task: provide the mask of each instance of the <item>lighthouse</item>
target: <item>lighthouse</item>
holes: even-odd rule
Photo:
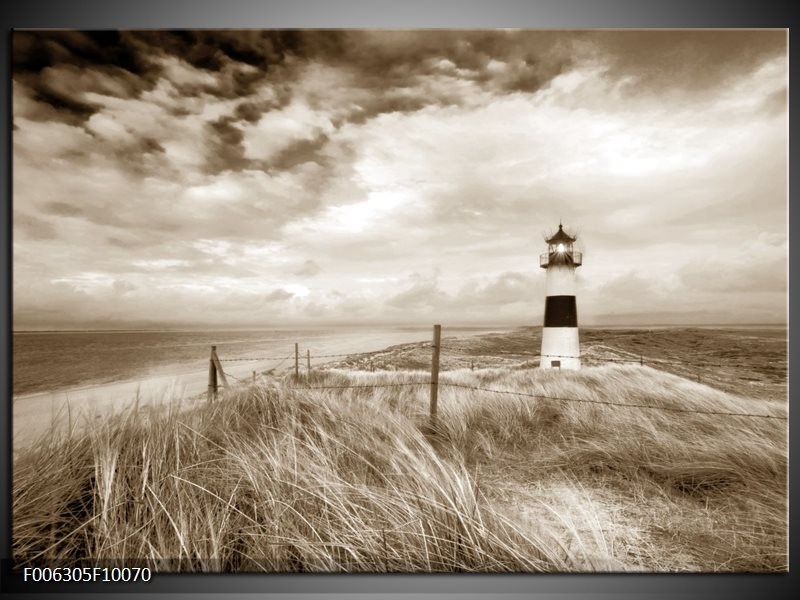
[[[582,253],[573,250],[573,245],[577,238],[567,234],[560,223],[558,231],[547,240],[548,251],[540,255],[540,266],[546,270],[546,295],[541,350],[540,368],[579,369],[581,365],[575,289],[575,269],[582,264]]]

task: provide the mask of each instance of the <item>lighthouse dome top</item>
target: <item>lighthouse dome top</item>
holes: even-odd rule
[[[552,244],[565,243],[570,244],[574,242],[578,238],[569,236],[566,232],[564,232],[562,224],[559,224],[558,230],[553,236],[546,240],[547,244]]]

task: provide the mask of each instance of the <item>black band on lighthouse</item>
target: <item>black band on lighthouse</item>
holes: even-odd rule
[[[546,297],[544,322],[544,327],[577,327],[577,317],[576,300],[575,296],[559,295],[561,296],[550,296]]]

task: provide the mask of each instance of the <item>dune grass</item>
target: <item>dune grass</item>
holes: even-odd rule
[[[216,402],[181,412],[176,405],[151,413],[133,409],[65,437],[45,438],[15,459],[13,498],[13,552],[17,562],[148,559],[164,570],[391,572],[467,571],[514,572],[609,570],[781,571],[786,569],[786,421],[705,415],[533,398],[441,386],[437,429],[432,431],[427,416],[428,386],[396,386],[429,379],[424,371],[365,372],[331,369],[313,373],[296,384],[288,378],[234,390]],[[741,398],[648,367],[604,366],[574,372],[525,369],[456,370],[441,374],[443,383],[566,398],[699,410],[785,415],[784,403]],[[389,384],[393,387],[336,388]]]

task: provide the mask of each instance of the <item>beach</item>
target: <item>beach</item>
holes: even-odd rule
[[[172,402],[186,408],[207,397],[208,375],[208,359],[211,344],[215,344],[230,385],[251,380],[254,371],[260,376],[279,373],[294,367],[294,342],[299,344],[300,368],[307,369],[306,349],[312,352],[312,366],[318,366],[348,355],[379,350],[397,344],[428,341],[431,332],[426,328],[386,328],[374,330],[281,330],[214,332],[99,332],[29,333],[15,334],[15,348],[21,345],[20,339],[36,339],[43,348],[39,354],[52,353],[50,341],[55,338],[63,348],[64,362],[54,367],[51,358],[40,359],[33,349],[25,348],[24,356],[15,355],[15,388],[37,390],[13,395],[13,443],[15,450],[29,445],[46,431],[62,431],[70,427],[81,427],[137,404],[141,408],[160,406]],[[117,372],[129,374],[116,380],[103,380],[113,376],[103,370],[110,364],[120,365],[131,354],[160,356],[160,364],[142,360],[133,372],[127,363]],[[69,373],[84,368],[85,377],[90,383],[79,385],[64,384],[75,380],[68,377],[57,378],[54,371]],[[503,329],[450,328],[447,335],[476,335]],[[50,377],[52,389],[42,390],[29,382],[37,378]],[[16,374],[23,368],[33,371],[22,386]],[[19,364],[22,359],[40,363],[35,367]],[[93,372],[87,368],[86,362],[99,365]],[[265,356],[269,360],[248,360]]]

